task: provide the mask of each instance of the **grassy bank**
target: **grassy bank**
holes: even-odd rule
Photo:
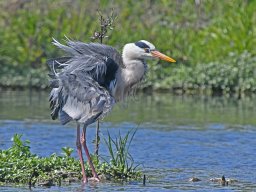
[[[180,94],[186,93],[187,94],[201,94],[212,95],[216,94],[233,95],[240,97],[247,94],[256,93],[256,57],[246,51],[239,56],[229,56],[224,60],[221,63],[217,61],[206,64],[198,64],[192,67],[188,66],[181,65],[171,69],[169,68],[162,70],[163,76],[150,80],[153,82],[158,82],[151,85],[155,89],[168,90]]]
[[[46,88],[48,83],[47,76],[46,59],[56,57],[59,53],[51,43],[52,37],[61,40],[66,36],[86,42],[91,41],[91,37],[95,30],[98,30],[98,23],[97,8],[110,11],[113,7],[118,15],[115,28],[109,38],[105,42],[116,47],[120,50],[125,43],[136,41],[140,39],[146,39],[154,43],[158,49],[174,58],[178,61],[176,65],[172,65],[162,62],[160,66],[153,62],[149,62],[151,70],[148,75],[148,79],[144,86],[156,89],[179,90],[186,92],[193,90],[202,90],[206,89],[210,92],[220,91],[224,93],[236,90],[254,92],[255,88],[253,79],[256,49],[255,48],[256,13],[254,9],[256,5],[256,1],[252,0],[222,1],[209,0],[193,1],[168,1],[164,0],[158,1],[147,0],[143,1],[114,1],[100,0],[93,3],[89,1],[63,1],[59,0],[53,1],[27,1],[11,0],[0,2],[0,13],[1,17],[0,24],[0,87],[31,87]]]

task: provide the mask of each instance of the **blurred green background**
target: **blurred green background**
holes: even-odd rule
[[[118,16],[114,28],[109,35],[109,38],[104,40],[106,44],[112,45],[121,51],[125,43],[146,39],[156,45],[157,49],[177,60],[177,64],[172,64],[156,61],[149,61],[150,69],[147,80],[142,87],[152,90],[162,90],[173,91],[181,93],[232,94],[238,95],[256,92],[256,37],[256,0],[227,0],[223,1],[209,0],[151,0],[137,1],[129,0],[125,1],[121,0],[96,0],[92,1],[86,0],[0,0],[0,87],[7,87],[16,88],[31,87],[43,89],[47,88],[48,84],[47,67],[45,63],[47,59],[56,57],[61,54],[51,43],[53,37],[61,41],[65,35],[72,39],[89,42],[93,33],[99,29],[99,18],[96,10],[101,9],[105,15],[110,14],[112,7]]]

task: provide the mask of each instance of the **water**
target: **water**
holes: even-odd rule
[[[256,101],[253,97],[239,100],[217,97],[213,98],[209,97],[175,96],[167,94],[156,94],[152,95],[141,95],[124,106],[117,106],[111,114],[101,125],[101,134],[105,136],[108,129],[112,136],[120,132],[125,133],[136,126],[138,130],[131,146],[131,152],[136,163],[140,163],[143,171],[147,177],[146,187],[142,185],[142,181],[126,183],[103,182],[95,184],[81,185],[81,183],[74,183],[68,186],[45,188],[33,188],[32,191],[171,191],[256,191],[256,117]],[[53,153],[61,154],[61,147],[67,146],[75,148],[75,124],[64,126],[50,119],[47,98],[49,93],[43,92],[15,91],[13,92],[0,92],[0,149],[7,149],[11,144],[11,138],[14,133],[23,133],[23,139],[31,140],[31,151],[42,156],[47,156]],[[238,182],[225,186],[210,182],[210,178],[219,177],[223,175],[228,178],[237,179]],[[95,125],[91,125],[88,132],[89,149],[93,150],[92,140],[94,139]],[[1,187],[0,191],[29,191],[28,188]],[[193,183],[187,180],[192,177],[197,177],[203,181]],[[101,144],[100,154],[106,154],[106,149]]]

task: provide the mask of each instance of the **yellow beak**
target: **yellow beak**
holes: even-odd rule
[[[153,57],[160,58],[162,60],[168,61],[169,62],[177,62],[175,60],[170,57],[165,55],[158,51],[151,51],[151,53]]]

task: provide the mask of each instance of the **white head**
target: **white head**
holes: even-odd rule
[[[155,46],[151,43],[145,40],[140,40],[140,41],[133,43],[126,44],[123,49],[123,59],[140,59],[138,60],[145,59],[159,58],[161,59],[170,62],[175,62],[175,60],[163,54],[156,50]]]

